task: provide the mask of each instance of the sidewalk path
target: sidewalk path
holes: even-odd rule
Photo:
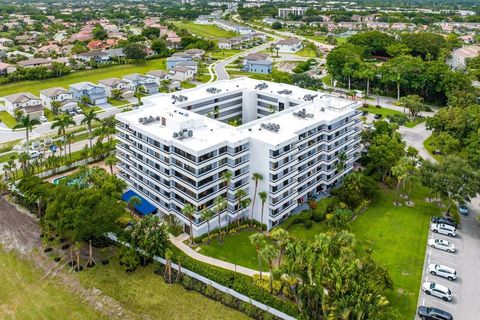
[[[199,261],[218,267],[243,274],[252,277],[256,274],[260,273],[256,270],[251,269],[241,266],[237,265],[217,259],[203,255],[197,252],[183,242],[188,239],[189,235],[184,233],[176,237],[170,234],[170,241],[179,249],[192,258]],[[269,272],[262,272],[263,275],[269,276]]]

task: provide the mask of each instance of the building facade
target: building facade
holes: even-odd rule
[[[207,222],[200,219],[200,211],[211,208],[216,213],[215,198],[226,197],[228,205],[220,214],[221,226],[240,218],[248,218],[252,213],[252,209],[239,207],[235,194],[240,189],[244,189],[251,200],[255,197],[253,218],[266,224],[269,230],[295,212],[310,199],[331,188],[347,173],[353,169],[353,163],[360,155],[360,113],[356,102],[331,96],[326,93],[307,90],[290,85],[258,81],[248,78],[239,78],[204,85],[172,94],[160,94],[143,98],[144,105],[138,110],[117,114],[118,126],[118,139],[117,150],[119,177],[126,181],[130,188],[156,206],[159,214],[172,215],[182,222],[187,233],[190,220],[180,212],[186,204],[191,204],[197,209],[193,221],[193,234],[197,236],[207,232]],[[264,204],[254,192],[253,173],[260,173],[264,179],[258,183],[258,191],[265,191],[268,195]],[[211,228],[218,227],[219,220],[217,213],[210,221]],[[228,186],[222,176],[226,172],[232,173]],[[234,119],[243,124],[236,127],[227,124]]]

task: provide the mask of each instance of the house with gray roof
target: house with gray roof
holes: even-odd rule
[[[172,78],[172,75],[169,73],[162,70],[153,70],[148,72],[147,72],[146,76],[154,79],[156,84],[159,85],[160,85],[162,81],[169,80]]]
[[[85,62],[92,62],[100,64],[110,61],[110,57],[109,54],[103,51],[99,50],[93,50],[87,52],[81,53],[77,55],[77,59],[82,61]]]
[[[251,53],[244,58],[243,65],[243,71],[250,72],[250,73],[269,74],[272,72],[272,62],[266,54],[260,53]]]
[[[42,101],[42,105],[48,109],[52,110],[52,102],[59,102],[59,109],[64,112],[70,110],[74,109],[78,104],[73,98],[73,94],[69,91],[64,88],[58,87],[54,87],[40,91],[40,97]]]
[[[123,80],[127,82],[130,89],[134,91],[138,90],[139,89],[148,94],[151,94],[158,93],[158,86],[154,79],[137,73],[127,75],[123,77]]]
[[[113,98],[112,97],[114,96],[113,92],[117,89],[120,94],[121,98],[125,100],[133,97],[135,92],[129,87],[129,83],[126,81],[121,79],[115,78],[107,78],[109,79],[100,80],[99,82],[99,86],[101,86],[105,88],[106,93],[107,97]]]
[[[304,48],[301,40],[296,38],[286,38],[288,39],[283,39],[276,42],[275,44],[276,48],[277,46],[278,52],[285,53],[294,53],[299,51]]]
[[[73,99],[80,101],[85,97],[88,98],[90,104],[95,105],[107,103],[107,98],[105,88],[101,86],[94,84],[90,82],[81,82],[79,83],[73,84],[69,86],[69,90],[73,95]]]
[[[39,117],[44,115],[44,108],[41,102],[41,99],[28,92],[15,93],[17,94],[8,95],[4,97],[5,108],[8,113],[15,117],[16,111],[21,110],[24,115],[29,115],[33,119],[38,119]]]

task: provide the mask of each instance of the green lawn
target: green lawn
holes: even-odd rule
[[[0,247],[0,319],[14,319],[18,320],[43,319],[76,319],[80,320],[97,319],[109,319],[97,312],[73,294],[65,290],[61,284],[55,279],[48,277],[42,280],[43,272],[37,269],[29,262],[22,259],[16,253],[12,252],[6,253]]]
[[[225,238],[223,243],[220,245],[216,239],[211,241],[210,245],[200,245],[201,249],[199,253],[236,264],[254,269],[258,269],[258,262],[254,246],[250,243],[249,236],[256,232],[250,231],[246,231],[233,235],[229,235]]]
[[[378,108],[374,106],[369,106],[367,107],[363,107],[359,108],[359,110],[364,111],[366,111],[372,114],[380,114],[383,116],[381,117],[386,117],[390,115],[401,114],[402,114],[402,112],[390,109],[384,108]]]
[[[3,96],[19,92],[26,91],[30,92],[33,94],[38,95],[40,90],[41,90],[53,87],[61,87],[68,88],[68,85],[79,82],[86,81],[95,83],[100,80],[112,77],[121,77],[128,74],[135,73],[145,73],[151,70],[157,69],[166,70],[165,59],[157,59],[155,60],[149,60],[141,64],[134,64],[120,65],[96,69],[72,73],[64,77],[48,79],[44,80],[26,81],[2,85],[0,88],[0,96]]]
[[[194,84],[186,81],[182,81],[181,83],[181,87],[184,89],[187,89],[194,88],[197,86]]]
[[[6,125],[7,127],[12,128],[16,125],[16,121],[15,118],[6,111],[0,111],[0,121]],[[1,91],[1,87],[0,89]]]
[[[244,50],[237,50],[231,49],[233,50],[221,50],[209,53],[209,55],[212,59],[221,60],[230,57],[243,51]]]
[[[117,107],[121,107],[127,104],[129,104],[129,101],[125,100],[118,100],[112,99],[108,99],[108,103],[109,103],[113,106]]]
[[[11,152],[1,155],[0,156],[0,163],[4,163],[10,160],[11,157],[14,156],[18,155],[18,153],[16,152]]]
[[[192,22],[182,21],[175,21],[174,24],[178,27],[184,29],[193,34],[200,37],[212,40],[216,39],[225,38],[232,38],[238,36],[238,34],[233,32],[224,30],[214,25],[202,25],[196,24]]]
[[[434,135],[432,135],[424,141],[423,144],[426,150],[438,161],[442,161],[444,156],[442,155],[438,155],[434,154],[434,152],[436,149],[436,147],[434,145],[434,139],[435,139]]]
[[[418,118],[414,121],[412,120],[407,122],[404,126],[410,128],[412,128],[421,123],[426,121],[426,118]]]
[[[317,56],[316,52],[310,48],[308,47],[304,47],[303,49],[295,53],[295,55],[308,58],[316,58]]]
[[[153,266],[141,267],[129,275],[118,265],[118,261],[112,261],[109,265],[105,266],[98,265],[94,268],[88,269],[78,274],[81,284],[88,288],[97,288],[101,290],[107,295],[117,300],[125,307],[136,314],[142,319],[248,319],[241,313],[224,306],[220,303],[209,299],[195,292],[186,290],[181,286],[176,284],[170,285],[166,284],[162,277],[153,273]]]
[[[330,86],[332,85],[332,76],[329,74],[328,74],[322,78],[322,81],[325,85]]]
[[[422,187],[415,187],[413,194],[414,207],[403,206],[399,207],[394,206],[395,192],[391,190],[384,190],[380,195],[368,208],[365,212],[357,217],[351,224],[351,231],[355,234],[359,247],[373,249],[373,259],[388,270],[394,284],[394,288],[388,295],[392,305],[405,315],[405,319],[412,319],[415,313],[423,268],[430,217],[440,214],[440,210],[436,205],[423,201],[427,196],[426,190]]]

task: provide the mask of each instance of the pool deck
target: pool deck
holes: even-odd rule
[[[71,175],[72,174],[78,171],[78,168],[52,176],[45,179],[43,180],[52,183],[56,179]],[[99,161],[101,162],[92,163],[86,166],[89,167],[99,167],[104,169],[108,172],[110,172],[110,169],[108,165],[105,165],[104,161]],[[117,169],[116,166],[113,166],[113,173],[115,174],[117,173]]]

